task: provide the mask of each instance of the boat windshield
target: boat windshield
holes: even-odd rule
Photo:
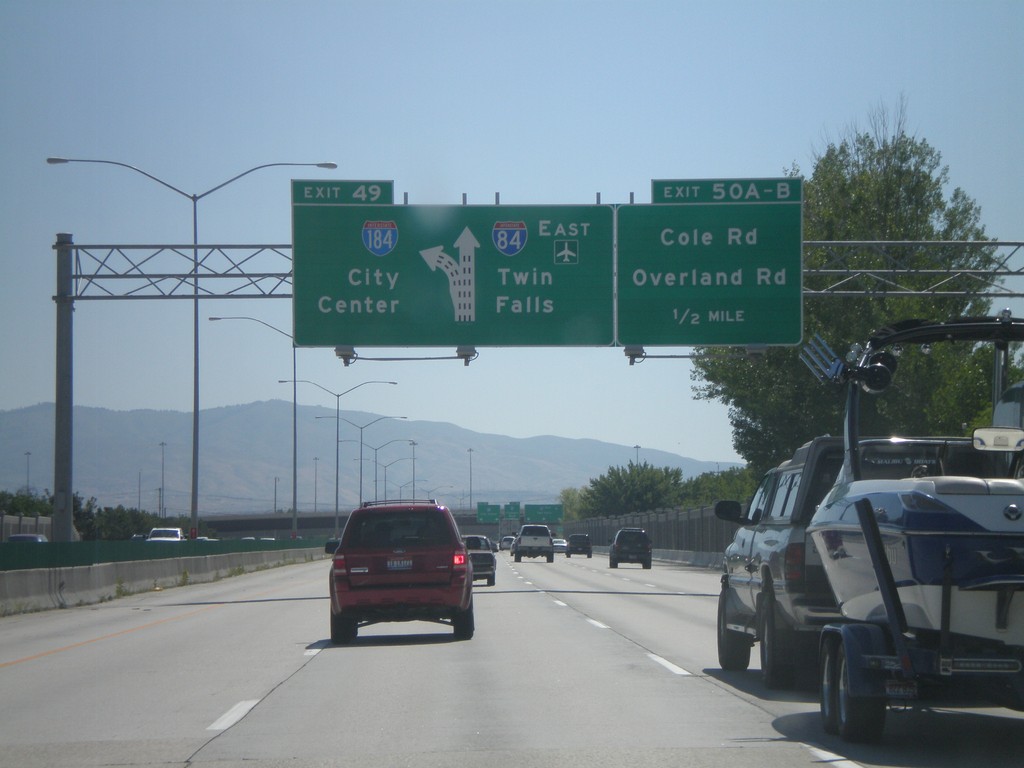
[[[861,449],[861,470],[863,479],[901,479],[911,477],[950,476],[964,476],[980,478],[1009,478],[1017,476],[1014,455],[1001,452],[986,452],[975,450],[969,440],[957,441],[930,441],[894,440],[892,441],[866,442]]]

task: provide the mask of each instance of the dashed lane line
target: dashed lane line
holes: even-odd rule
[[[244,700],[239,702],[213,723],[207,727],[207,731],[221,731],[226,730],[239,721],[254,707],[259,703],[260,699],[255,699],[251,700]]]

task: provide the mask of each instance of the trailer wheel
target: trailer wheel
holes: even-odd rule
[[[820,711],[823,729],[826,733],[835,735],[839,732],[837,708],[838,708],[837,689],[838,685],[837,670],[837,650],[840,643],[834,638],[827,638],[824,644],[819,669],[820,695]]]
[[[745,634],[728,629],[727,624],[727,594],[728,588],[723,584],[718,603],[717,636],[718,657],[721,669],[731,671],[744,671],[748,669],[750,660],[752,643],[749,637]]]
[[[763,597],[759,619],[759,645],[763,684],[770,689],[792,688],[794,677],[794,667],[784,661],[783,655],[786,651],[786,643],[781,632],[777,627],[777,614],[774,597],[771,592],[766,592]]]
[[[836,680],[836,709],[838,733],[844,740],[854,742],[872,742],[880,739],[884,727],[886,715],[886,700],[882,697],[854,697],[849,695],[849,670],[846,654],[842,643],[837,643],[836,655],[837,659]]]

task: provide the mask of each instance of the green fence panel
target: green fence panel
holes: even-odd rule
[[[309,539],[196,541],[172,542],[124,541],[97,541],[32,543],[28,542],[0,543],[0,571],[27,569],[76,567],[104,563],[227,554],[236,552],[269,551],[303,548],[322,550],[327,539],[318,537]]]

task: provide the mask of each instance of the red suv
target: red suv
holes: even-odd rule
[[[473,576],[472,565],[450,510],[432,501],[367,502],[351,513],[334,555],[329,581],[331,641],[336,644],[349,643],[356,638],[359,627],[380,622],[423,620],[451,624],[456,639],[470,639],[474,633],[472,590]]]

